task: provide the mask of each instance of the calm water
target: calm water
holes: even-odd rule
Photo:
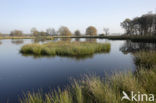
[[[62,88],[66,85],[71,81],[71,77],[74,78],[79,79],[81,75],[88,74],[95,74],[100,76],[104,76],[105,72],[111,75],[112,72],[121,72],[129,70],[135,70],[135,65],[133,59],[133,57],[130,52],[134,52],[143,49],[147,48],[148,49],[155,49],[156,45],[155,44],[147,43],[135,43],[128,41],[113,41],[98,39],[95,41],[100,42],[107,42],[111,43],[111,50],[109,53],[105,54],[96,54],[92,56],[83,58],[73,58],[54,56],[56,57],[41,57],[39,58],[31,56],[22,56],[19,52],[20,49],[22,45],[34,42],[35,41],[29,40],[0,40],[0,103],[8,102],[9,103],[17,103],[18,99],[18,95],[19,97],[24,93],[22,92],[31,91],[37,91],[37,90],[42,88],[42,92],[46,92],[51,89],[58,87],[58,86]],[[86,39],[81,39],[82,42]],[[55,39],[54,42],[56,41]]]

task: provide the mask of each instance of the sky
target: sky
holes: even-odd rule
[[[39,30],[44,31],[48,28],[55,28],[56,30],[61,26],[66,26],[73,32],[78,29],[79,30],[83,33],[85,33],[86,28],[91,25],[96,27],[98,31],[98,33],[102,33],[103,32],[103,28],[109,28],[111,34],[112,33],[122,33],[125,31],[120,27],[120,23],[126,18],[131,18],[131,19],[135,17],[140,16],[150,11],[156,12],[156,0],[0,0],[0,32],[3,33],[8,33],[14,29],[21,30],[25,33],[30,33],[30,28],[35,27]]]

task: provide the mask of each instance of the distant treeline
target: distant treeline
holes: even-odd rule
[[[148,14],[145,14],[139,17],[136,17],[132,19],[126,18],[128,19],[126,19],[121,23],[121,27],[125,29],[125,34],[129,35],[129,36],[133,35],[146,36],[156,36],[156,14],[150,13],[146,13]],[[64,26],[61,27],[57,30],[53,29],[55,28],[49,28],[45,30],[47,31],[40,31],[35,28],[33,28],[30,30],[31,32],[32,33],[28,35],[31,36],[82,36],[82,33],[78,30],[77,30],[73,33],[70,31],[68,27]],[[93,26],[89,26],[86,30],[86,31],[85,35],[88,36],[97,36],[97,29]],[[12,31],[11,31],[9,35],[12,36],[23,36],[23,35],[26,36],[26,34],[24,35],[22,31],[20,30],[14,30]],[[109,28],[103,28],[103,32],[105,33],[98,35],[101,37],[103,37],[109,35]],[[0,36],[4,36],[1,34],[0,32]]]
[[[155,35],[156,37],[156,14],[150,13],[146,14],[145,14],[140,17],[135,17],[135,18],[131,20],[132,19],[125,19],[121,24],[121,26],[125,29],[126,33],[124,34],[133,35],[142,35],[140,36],[147,35]]]
[[[57,30],[53,29],[55,28],[49,28],[45,30],[47,31],[40,31],[35,28],[33,28],[29,31],[32,33],[28,35],[31,36],[80,36],[82,35],[80,31],[78,30],[77,30],[73,33],[70,31],[68,27],[64,26],[61,27]],[[90,36],[97,36],[97,29],[93,26],[89,26],[86,30],[86,31],[85,35]],[[14,30],[12,31],[11,31],[9,35],[12,36],[20,36],[27,35],[25,34],[20,30]],[[109,29],[107,28],[105,28],[103,29],[104,33],[103,35],[108,35],[109,33]],[[1,34],[0,34],[0,36],[6,36]]]

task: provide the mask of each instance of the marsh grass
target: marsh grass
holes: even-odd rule
[[[43,44],[28,44],[23,46],[20,51],[23,54],[31,54],[40,56],[44,55],[43,56],[47,55],[52,56],[58,55],[59,56],[82,56],[91,55],[95,53],[106,53],[110,52],[111,47],[110,44],[111,43],[102,43],[86,42],[66,42],[61,41],[57,42],[51,42]]]
[[[43,97],[40,92],[38,93],[31,93],[29,92],[25,95],[24,96],[25,100],[24,101],[21,99],[20,98],[20,103],[44,103]]]
[[[136,62],[143,66],[141,67],[139,66],[135,73],[130,71],[122,73],[117,73],[111,76],[112,77],[101,78],[97,76],[86,76],[82,79],[78,81],[74,80],[74,81],[71,85],[71,86],[63,90],[58,89],[57,91],[52,92],[48,94],[45,94],[45,96],[41,96],[41,94],[35,93],[31,93],[33,94],[28,93],[27,96],[21,99],[21,103],[140,103],[135,101],[134,102],[126,100],[121,101],[121,97],[123,96],[122,91],[124,91],[130,96],[131,91],[135,92],[133,93],[137,93],[139,92],[145,94],[152,94],[156,95],[156,68],[154,59],[155,57],[155,52],[154,51],[148,52],[142,51],[144,52],[139,52],[134,54],[136,58],[140,62],[136,61]],[[149,61],[153,62],[149,65],[151,65],[150,69],[147,69],[146,65],[142,65],[151,62]],[[149,103],[146,101],[142,101],[141,103]],[[37,101],[42,101],[40,102],[35,102]],[[145,59],[147,58],[148,60]],[[42,100],[37,100],[40,99]]]
[[[154,51],[139,51],[141,52],[134,53],[134,57],[136,58],[134,58],[136,66],[140,67],[149,68],[150,68],[156,65],[156,52]]]
[[[151,93],[155,95],[156,95],[156,88],[155,90],[156,82],[156,68],[153,68],[153,70],[148,70],[142,69],[135,75],[131,72],[115,74],[110,78],[105,80],[101,79],[100,78],[100,77],[93,76],[89,77],[85,77],[85,79],[78,81],[74,81],[71,87],[69,87],[63,90],[59,89],[50,93],[43,95],[45,96],[41,96],[41,94],[36,93],[31,93],[33,94],[28,93],[25,97],[21,99],[21,103],[133,103],[133,102],[125,100],[123,101],[121,101],[121,97],[123,96],[122,91],[124,91],[130,95],[130,92],[133,91],[138,94],[138,90],[141,93],[145,93],[149,94]],[[146,102],[141,102],[144,103],[148,103]]]

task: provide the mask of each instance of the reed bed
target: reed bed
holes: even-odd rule
[[[126,100],[121,101],[122,95],[123,97],[122,91],[124,91],[129,94],[132,91],[136,93],[140,92],[141,93],[145,93],[149,94],[151,93],[155,95],[156,95],[156,87],[155,89],[156,83],[156,68],[153,68],[153,70],[148,70],[142,69],[135,75],[131,72],[114,74],[113,76],[106,80],[102,79],[100,79],[100,77],[93,76],[89,77],[86,76],[85,79],[78,81],[73,82],[71,86],[63,90],[59,89],[52,92],[46,94],[38,93],[30,93],[26,94],[23,98],[20,99],[20,103],[133,103],[133,102]],[[146,101],[142,101],[141,103],[147,103]]]
[[[135,56],[134,61],[135,59],[135,64],[139,67],[151,68],[152,67],[156,65],[156,52],[154,51],[139,51],[141,52],[134,53],[134,58]]]

